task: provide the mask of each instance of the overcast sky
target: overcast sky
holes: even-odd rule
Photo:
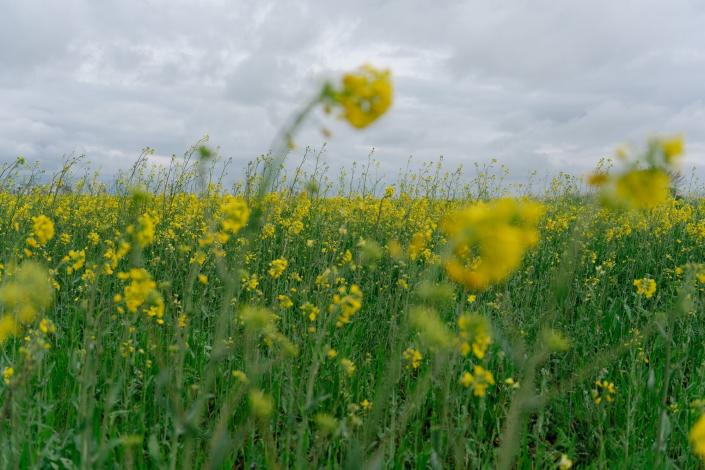
[[[697,0],[485,1],[271,1],[207,1],[163,0],[79,1],[0,0],[0,160],[7,161],[21,155],[54,168],[64,154],[83,153],[107,174],[132,163],[145,145],[155,149],[157,157],[179,154],[204,135],[238,166],[268,150],[272,136],[289,115],[315,91],[322,81],[365,62],[392,69],[395,86],[395,103],[387,116],[366,131],[356,131],[333,118],[313,120],[297,139],[299,147],[329,145],[325,158],[334,167],[365,160],[372,146],[385,171],[393,173],[412,155],[416,161],[434,160],[441,155],[452,164],[463,163],[466,167],[495,158],[509,166],[516,177],[526,175],[530,168],[547,174],[562,170],[583,173],[621,142],[639,142],[654,134],[685,133],[689,166],[705,165],[705,2]],[[326,140],[318,130],[325,124],[334,134]]]

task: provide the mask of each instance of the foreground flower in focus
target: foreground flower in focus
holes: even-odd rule
[[[449,215],[442,223],[442,229],[448,237],[450,252],[444,264],[446,271],[451,279],[472,289],[480,291],[502,281],[518,268],[527,249],[537,245],[539,238],[538,223],[544,212],[544,207],[539,203],[506,198],[488,202],[480,202]]]

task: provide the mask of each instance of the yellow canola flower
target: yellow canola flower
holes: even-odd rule
[[[272,413],[273,407],[273,402],[270,396],[259,390],[252,390],[249,394],[249,399],[252,413],[256,417],[262,419],[267,418]]]
[[[337,293],[333,296],[332,301],[328,308],[329,313],[338,313],[338,317],[336,323],[336,327],[340,328],[349,323],[350,323],[352,316],[360,310],[362,306],[362,302],[363,294],[359,286],[352,284],[349,289],[345,287],[340,287]]]
[[[117,301],[124,301],[129,312],[136,314],[140,308],[146,313],[148,317],[155,318],[158,324],[164,324],[163,318],[165,309],[164,301],[160,293],[158,292],[156,283],[152,278],[149,272],[142,268],[133,268],[127,273],[119,273],[118,277],[123,280],[129,280],[130,282],[124,289],[124,293],[123,297],[117,296]]]
[[[247,223],[249,219],[250,211],[244,199],[238,196],[226,195],[220,207],[223,217],[221,224],[224,231],[231,234],[235,234],[243,228]]]
[[[340,106],[342,110],[340,117],[356,128],[361,129],[370,125],[385,113],[391,105],[393,100],[393,88],[389,70],[380,70],[368,65],[363,65],[357,70],[343,76],[340,90],[333,95],[333,103]]]
[[[273,278],[273,279],[277,279],[281,276],[288,266],[288,261],[284,258],[280,258],[274,260],[270,262],[270,268],[268,271],[269,276]]]
[[[587,177],[587,184],[594,187],[601,187],[605,185],[609,182],[610,177],[608,173],[604,172],[595,172]]]
[[[40,215],[32,218],[33,226],[33,232],[34,236],[40,245],[44,245],[50,240],[54,237],[55,233],[54,225],[51,219],[44,215]]]
[[[340,364],[348,377],[352,377],[355,374],[356,370],[356,366],[353,361],[350,360],[346,358],[342,358],[344,359],[341,359]]]
[[[53,289],[49,277],[49,272],[42,266],[32,261],[25,261],[19,266],[12,279],[0,287],[0,304],[4,306],[4,311],[15,315],[16,320],[21,323],[33,322],[39,313],[49,307],[53,299]],[[12,331],[10,320],[4,320],[6,334]],[[0,331],[0,337],[4,336]]]
[[[14,376],[14,369],[11,367],[5,367],[2,373],[3,382],[7,385],[9,385],[13,376]]]
[[[245,384],[249,383],[249,379],[245,373],[243,371],[239,370],[233,370],[231,373],[232,377],[239,381],[240,382]]]
[[[488,320],[481,315],[465,313],[458,318],[457,323],[459,328],[460,348],[461,353],[465,356],[472,350],[473,354],[479,359],[483,359],[489,346],[492,342],[491,333],[491,328]]]
[[[449,253],[444,263],[445,270],[452,280],[472,289],[480,291],[502,281],[518,268],[526,251],[537,244],[539,239],[538,223],[545,211],[543,205],[532,201],[504,198],[488,202],[479,202],[449,215],[443,221],[441,226],[448,238]]]
[[[489,371],[478,365],[474,365],[472,373],[465,371],[460,378],[460,384],[467,388],[472,387],[474,396],[481,397],[485,396],[488,387],[495,384],[493,374]]]
[[[0,319],[0,345],[1,345],[12,336],[16,336],[19,332],[19,326],[15,318],[11,315],[3,315]]]
[[[558,469],[561,470],[567,470],[573,467],[573,461],[571,460],[567,454],[562,454],[557,464]]]
[[[663,152],[664,157],[665,161],[668,165],[674,165],[676,158],[680,157],[684,152],[684,139],[682,135],[677,135],[670,138],[661,139],[659,143]]]
[[[403,358],[407,363],[406,367],[410,369],[417,369],[420,367],[423,357],[421,352],[413,348],[407,348],[403,353]]]
[[[702,414],[692,427],[690,431],[688,436],[693,452],[705,463],[705,414]]]
[[[137,229],[133,225],[127,226],[127,233],[135,235],[133,236],[137,244],[140,248],[144,248],[148,246],[154,241],[156,219],[146,212],[137,219]]]
[[[615,384],[606,380],[598,380],[595,382],[596,388],[592,390],[591,394],[592,394],[593,401],[596,405],[600,405],[603,401],[609,403],[614,402],[614,395],[616,395],[617,391]]]
[[[637,294],[643,296],[648,299],[654,295],[656,291],[656,282],[652,279],[645,278],[643,279],[638,279],[633,281],[633,285],[637,288],[636,289]]]
[[[635,209],[648,209],[653,208],[668,200],[670,196],[670,176],[660,169],[645,169],[643,170],[633,170],[618,177],[615,183],[615,194],[617,202],[625,204],[627,207]]]

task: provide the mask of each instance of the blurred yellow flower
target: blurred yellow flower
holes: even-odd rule
[[[670,138],[661,139],[660,142],[666,164],[671,165],[675,164],[675,159],[683,154],[684,150],[684,139],[682,135],[677,135]]]
[[[13,316],[9,315],[3,315],[0,319],[0,346],[8,339],[13,336],[17,335],[19,332],[19,326]]]
[[[457,323],[459,328],[460,348],[462,354],[467,355],[472,350],[473,354],[479,359],[483,359],[489,346],[492,342],[491,335],[491,330],[489,322],[486,318],[478,314],[473,314],[465,313],[458,317]]]
[[[34,262],[25,261],[20,266],[11,280],[0,287],[0,304],[4,306],[5,312],[13,314],[20,323],[28,323],[34,321],[37,315],[51,304],[53,297],[53,289],[49,279],[49,273],[46,268]],[[5,330],[8,332],[12,330],[10,321],[6,319]]]
[[[341,89],[333,93],[333,104],[339,105],[342,109],[341,117],[354,127],[359,129],[367,127],[385,113],[392,104],[393,96],[393,88],[389,70],[379,70],[369,65],[363,65],[357,71],[345,74],[342,79]]]
[[[557,464],[558,469],[561,470],[567,470],[573,467],[573,461],[571,460],[567,454],[562,454]]]
[[[702,414],[692,427],[689,433],[688,437],[692,447],[693,452],[705,463],[705,414]]]
[[[11,380],[14,375],[14,369],[11,367],[5,367],[2,373],[3,382],[8,385],[10,384]]]
[[[253,415],[258,418],[263,419],[268,417],[272,413],[273,407],[273,403],[271,397],[259,390],[252,390],[249,394],[250,407]]]
[[[33,226],[33,233],[37,240],[38,240],[39,244],[44,245],[55,236],[55,229],[52,220],[47,217],[48,216],[40,215],[32,218]]]
[[[343,368],[347,376],[350,377],[354,375],[356,371],[356,367],[354,363],[350,360],[346,358],[342,358],[344,359],[341,359],[340,364]]]
[[[505,198],[487,202],[479,202],[446,217],[441,226],[448,238],[448,247],[451,251],[446,257],[444,264],[446,271],[451,279],[472,289],[483,290],[494,284],[502,281],[518,268],[526,250],[536,245],[539,239],[538,223],[544,212],[544,208],[541,204],[530,201]]]
[[[663,171],[659,169],[647,169],[643,170],[633,170],[618,177],[615,184],[615,193],[618,203],[622,203],[631,208],[636,209],[649,209],[657,206],[666,201],[670,195],[670,177]]]
[[[223,217],[221,224],[224,231],[232,234],[236,233],[246,225],[249,219],[250,211],[244,199],[238,196],[226,195],[220,207]]]

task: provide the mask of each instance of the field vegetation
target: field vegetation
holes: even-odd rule
[[[561,175],[544,192],[519,195],[489,169],[478,168],[473,180],[437,165],[383,185],[369,174],[331,178],[319,162],[285,173],[281,165],[312,108],[322,107],[360,129],[372,124],[393,102],[389,74],[367,67],[345,76],[340,84],[329,84],[281,131],[269,155],[253,162],[241,183],[224,186],[214,151],[201,142],[167,169],[149,167],[146,156],[110,183],[76,172],[73,159],[48,179],[21,159],[0,166],[0,462],[1,468],[503,468],[696,468],[705,450],[705,357],[703,321],[705,262],[705,202],[697,197],[679,194],[673,181],[684,147],[681,136],[651,139],[641,150],[618,149],[612,164],[604,160],[586,181]]]

